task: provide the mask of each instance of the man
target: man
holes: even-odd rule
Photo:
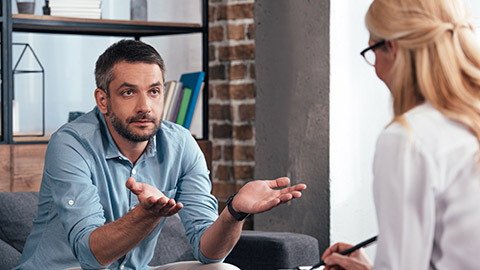
[[[33,231],[27,240],[18,269],[64,269],[69,267],[123,269],[147,269],[165,218],[178,213],[184,225],[196,259],[201,262],[178,265],[167,269],[202,269],[237,269],[230,265],[221,263],[239,239],[245,213],[261,213],[299,196],[306,186],[302,184],[279,189],[289,184],[289,178],[280,178],[270,181],[253,181],[247,184],[229,202],[229,207],[218,216],[217,200],[210,194],[211,186],[204,156],[188,130],[169,122],[161,122],[163,109],[165,65],[157,50],[141,41],[123,40],[109,47],[97,60],[95,72],[97,87],[95,91],[96,108],[75,121],[61,127],[51,138],[46,155],[45,166],[39,198],[38,216],[34,221]]]

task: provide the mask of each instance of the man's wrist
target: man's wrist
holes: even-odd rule
[[[226,202],[227,208],[229,212],[235,220],[240,221],[244,220],[244,219],[250,215],[250,214],[242,212],[238,212],[234,209],[232,204],[233,202],[234,197],[238,194],[236,193],[234,193],[228,198]]]

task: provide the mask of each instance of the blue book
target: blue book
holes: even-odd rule
[[[194,73],[189,73],[181,75],[180,81],[183,87],[191,89],[192,93],[188,107],[185,119],[183,126],[187,129],[189,129],[192,120],[196,105],[199,95],[202,83],[204,81],[205,73],[203,72],[196,72]]]

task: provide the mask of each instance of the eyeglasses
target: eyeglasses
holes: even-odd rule
[[[375,64],[375,55],[374,50],[384,45],[385,45],[385,40],[378,42],[371,46],[365,49],[360,53],[369,65],[374,66]]]

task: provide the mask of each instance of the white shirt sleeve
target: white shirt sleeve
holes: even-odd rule
[[[431,180],[438,173],[434,161],[420,144],[415,142],[412,134],[399,124],[393,124],[382,133],[377,142],[374,164],[374,194],[378,220],[379,233],[377,250],[374,269],[428,269],[432,252],[435,223],[435,198]]]

